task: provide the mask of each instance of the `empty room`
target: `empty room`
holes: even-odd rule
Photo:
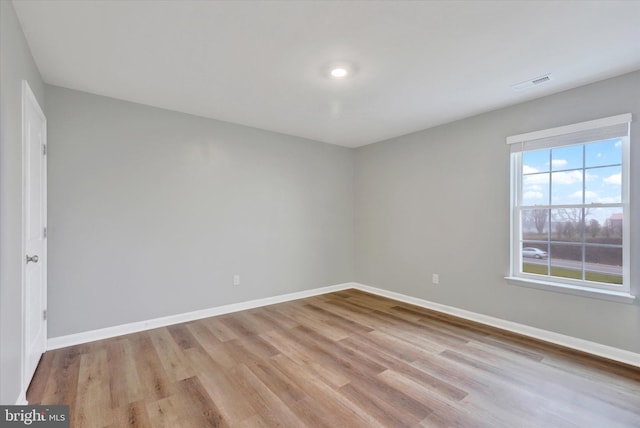
[[[640,1],[410,1],[0,0],[0,426],[124,427],[639,427],[640,415]]]

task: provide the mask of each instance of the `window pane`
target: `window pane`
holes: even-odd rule
[[[523,175],[522,204],[525,205],[549,205],[549,173],[539,173],[535,174]]]
[[[623,263],[622,248],[603,247],[595,246],[588,246],[585,250],[585,279],[591,281],[618,284],[622,284],[622,267]]]
[[[549,215],[550,209],[522,209],[522,238],[526,240],[542,240],[547,241],[548,239]]]
[[[533,243],[527,242],[522,242],[522,271],[526,273],[530,273],[542,275],[548,275],[548,244]]]
[[[550,226],[551,230],[551,241],[577,242],[581,242],[582,224],[582,208],[562,208],[560,209],[551,209],[551,222]]]
[[[583,173],[580,169],[571,171],[553,172],[551,179],[551,204],[556,205],[560,204],[564,205],[573,204],[582,204]]]
[[[523,152],[522,165],[522,173],[525,174],[540,172],[548,172],[550,164],[550,151],[551,150],[547,149],[540,150],[530,151]]]
[[[610,167],[592,168],[586,170],[585,199],[585,204],[596,203],[622,203],[621,193],[622,191],[621,181],[622,173],[621,166]]]
[[[616,165],[622,163],[622,143],[621,139],[614,139],[596,143],[589,144],[585,146],[585,166],[590,167],[608,165]]]
[[[607,238],[607,242],[618,244],[622,244],[623,234],[623,216],[622,212],[615,212],[608,217],[605,222],[605,229],[604,233],[606,238]]]
[[[566,146],[552,149],[552,157],[551,161],[552,171],[562,171],[572,169],[583,168],[583,145],[579,145],[575,146]]]
[[[551,267],[551,275],[554,276],[582,280],[582,255],[583,247],[580,245],[572,245],[552,243],[550,246],[549,259]]]
[[[585,210],[585,242],[592,244],[622,245],[623,220],[621,208],[593,208],[587,207]]]

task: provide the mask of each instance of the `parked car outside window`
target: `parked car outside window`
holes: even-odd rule
[[[547,256],[547,252],[534,247],[526,247],[522,249],[522,256],[525,257],[529,257],[539,259],[546,258]]]

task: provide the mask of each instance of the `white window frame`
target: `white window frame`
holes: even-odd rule
[[[507,142],[511,147],[511,201],[510,228],[511,234],[510,257],[510,274],[506,279],[512,284],[559,292],[628,303],[632,303],[634,299],[630,294],[630,225],[632,216],[630,210],[630,178],[630,123],[632,119],[631,113],[621,115],[507,137]],[[589,138],[601,132],[605,133],[608,128],[622,128],[626,125],[626,137],[622,139],[622,182],[623,238],[623,285],[618,285],[522,272],[521,236],[522,184],[522,156],[525,151],[557,147],[574,144],[585,144],[595,140]],[[589,204],[593,208],[609,207],[609,204]],[[551,204],[541,208],[554,208]]]

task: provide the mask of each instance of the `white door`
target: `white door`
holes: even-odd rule
[[[27,82],[23,81],[23,196],[23,244],[24,252],[22,256],[24,265],[23,284],[23,328],[24,350],[23,367],[24,391],[28,387],[41,356],[46,351],[46,305],[47,301],[46,286],[47,267],[46,240],[46,190],[47,186],[46,161],[46,119],[36,99]]]

